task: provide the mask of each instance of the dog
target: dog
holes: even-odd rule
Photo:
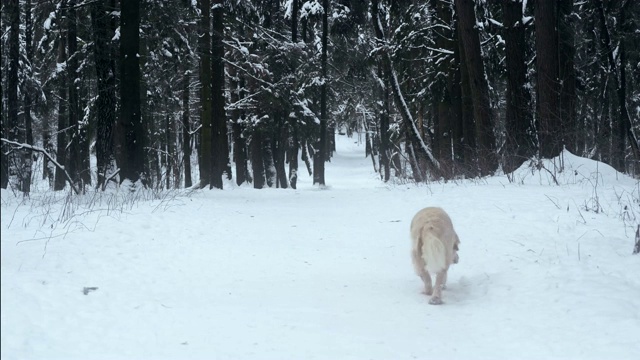
[[[415,271],[424,283],[426,294],[432,296],[428,303],[432,305],[442,305],[442,291],[445,287],[447,279],[447,272],[450,265],[458,262],[459,258],[458,253],[460,241],[453,227],[452,221],[446,212],[438,207],[427,207],[416,213],[412,220],[410,230],[412,242],[412,259]],[[431,273],[436,274],[435,286],[432,287]]]

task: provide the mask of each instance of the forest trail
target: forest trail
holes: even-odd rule
[[[1,359],[63,358],[68,359],[424,359],[432,357],[454,359],[568,359],[634,359],[640,357],[636,334],[640,333],[640,263],[631,254],[634,226],[621,220],[619,195],[638,198],[637,181],[612,173],[600,163],[598,170],[600,212],[587,211],[595,193],[589,181],[566,181],[561,186],[549,185],[540,174],[530,177],[525,169],[516,175],[522,183],[512,184],[504,177],[423,185],[381,183],[357,138],[338,137],[337,153],[327,165],[327,187],[319,190],[304,173],[298,190],[269,189],[257,190],[245,186],[140,201],[122,211],[107,213],[103,202],[89,211],[80,211],[67,223],[50,221],[63,211],[63,203],[52,203],[47,211],[23,204],[10,193],[2,191]],[[451,268],[443,306],[430,306],[419,279],[413,272],[409,255],[409,221],[417,209],[434,205],[447,209],[461,238],[460,263]],[[580,171],[595,172],[594,162],[568,157]],[[85,287],[98,288],[84,294]]]

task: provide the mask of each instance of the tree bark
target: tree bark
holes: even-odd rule
[[[328,156],[327,145],[327,95],[327,57],[328,35],[328,23],[329,1],[323,0],[322,35],[321,66],[321,74],[322,78],[320,108],[320,128],[319,137],[317,142],[318,150],[314,155],[314,166],[313,183],[321,186],[325,186],[325,163]]]
[[[199,0],[198,4],[200,11],[199,27],[200,79],[201,86],[200,91],[200,119],[201,123],[200,136],[199,166],[200,174],[200,187],[202,188],[211,184],[212,178],[212,156],[213,152],[212,141],[212,108],[211,85],[211,46],[210,0]]]
[[[8,157],[5,155],[8,150],[7,146],[3,143],[0,146],[0,188],[6,189],[8,186],[9,177],[8,174]],[[2,69],[4,69],[4,57],[0,55],[0,138],[5,138],[8,134],[8,130],[6,129],[8,124],[6,120],[4,115],[3,86],[1,86]],[[4,0],[0,4],[0,15],[5,11],[4,6]],[[0,54],[3,54],[3,43],[4,42],[0,41]]]
[[[482,177],[494,172],[498,166],[497,155],[495,149],[495,139],[492,114],[487,80],[485,75],[478,31],[476,25],[476,20],[473,0],[454,0],[459,20],[459,29],[464,49],[464,58],[460,61],[465,61],[468,74],[472,100],[477,142],[478,168]]]
[[[141,112],[141,99],[140,88],[141,84],[139,56],[140,46],[139,32],[140,26],[140,0],[126,0],[121,3],[121,11],[120,26],[121,32],[120,45],[121,77],[120,81],[121,89],[121,115],[119,121],[120,134],[119,141],[124,152],[122,159],[123,163],[120,167],[121,182],[127,179],[134,183],[141,179],[143,186],[148,186],[148,178],[146,173],[145,152],[146,141]]]
[[[56,142],[56,162],[62,166],[56,168],[54,183],[54,190],[58,191],[64,189],[65,183],[65,174],[63,170],[67,163],[67,153],[66,149],[67,143],[68,112],[67,103],[67,90],[68,92],[66,71],[59,71],[58,76],[58,118]],[[59,38],[57,60],[57,67],[62,69],[67,60],[66,47],[66,36],[62,25],[59,29]],[[58,15],[60,19],[64,18],[65,14],[66,1],[63,1]]]
[[[32,68],[33,54],[32,33],[33,29],[32,22],[32,4],[31,0],[25,0],[25,45],[27,65],[24,69],[24,76],[27,80],[27,84],[23,84],[23,110],[25,134],[24,138],[27,144],[34,145],[33,135],[31,108],[32,106],[31,87],[29,83],[33,76]],[[26,194],[30,193],[32,170],[32,154],[31,150],[25,149],[23,152],[23,158],[22,163],[23,167],[22,174],[22,192]]]
[[[223,38],[224,34],[224,9],[222,0],[213,0],[213,9],[211,14],[213,26],[212,38],[211,76],[212,120],[212,170],[211,186],[221,189],[223,188],[222,177],[224,172],[230,180],[232,176],[230,168],[228,139],[227,134],[227,122],[225,110],[224,95],[225,82],[224,75],[224,62],[223,64],[224,50]]]
[[[77,187],[81,187],[80,185],[81,179],[80,174],[82,166],[81,149],[80,118],[78,92],[78,80],[77,76],[78,66],[77,37],[76,10],[76,0],[68,0],[67,21],[67,46],[68,50],[67,65],[68,105],[68,114],[69,118],[68,122],[70,131],[68,161],[67,170]]]
[[[262,189],[265,184],[265,171],[262,146],[263,138],[262,133],[260,129],[254,128],[252,134],[250,141],[250,145],[251,161],[253,176],[253,182],[254,188],[258,189]]]
[[[9,48],[7,86],[7,104],[8,126],[8,139],[13,141],[24,142],[24,138],[21,138],[19,115],[19,107],[20,107],[18,94],[19,82],[18,78],[20,53],[19,49],[20,9],[18,0],[9,0],[7,3],[7,14],[9,21],[9,29],[8,42]],[[22,151],[12,153],[8,156],[7,163],[9,177],[17,176],[18,186],[21,191],[24,191],[23,182],[23,160]]]
[[[575,154],[577,150],[576,141],[577,137],[576,120],[576,99],[577,101],[576,86],[575,41],[574,32],[572,25],[573,0],[557,0],[558,22],[558,63],[559,61],[558,73],[560,85],[560,112],[564,147]]]
[[[539,0],[535,4],[536,65],[537,71],[537,98],[539,151],[542,158],[552,158],[559,155],[562,150],[563,141],[562,134],[562,123],[560,107],[560,84],[558,74],[559,63],[558,54],[557,12],[556,7],[556,2]]]
[[[505,173],[510,173],[535,154],[536,149],[533,134],[534,134],[530,92],[527,88],[527,68],[525,55],[526,43],[525,24],[522,23],[523,16],[522,1],[503,0],[502,3],[506,57],[507,88],[506,93],[506,117],[505,121],[506,135],[503,169]]]
[[[96,139],[97,187],[105,189],[106,180],[115,169],[114,163],[113,132],[115,121],[116,103],[115,84],[115,63],[111,53],[109,42],[112,36],[106,8],[103,0],[99,0],[91,4],[91,12],[94,46],[94,57],[96,73],[96,83],[98,96],[96,100],[96,114],[97,120]]]
[[[189,90],[190,82],[190,70],[186,70],[183,75],[182,110],[182,143],[183,153],[184,175],[184,185],[186,189],[192,186],[191,165],[191,139],[190,128],[191,130],[190,121],[190,88]]]

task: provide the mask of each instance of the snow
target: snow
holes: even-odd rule
[[[125,188],[70,198],[65,194],[35,190],[29,200],[4,189],[1,194],[1,359],[428,359],[635,359],[640,358],[640,257],[632,255],[633,233],[639,218],[640,183],[603,164],[564,153],[562,157],[542,162],[540,171],[525,165],[511,176],[513,183],[504,175],[472,180],[461,180],[417,185],[403,182],[383,184],[364,155],[364,142],[356,138],[337,138],[337,153],[326,168],[328,187],[316,188],[302,164],[297,189],[254,189],[225,182],[225,190],[141,191],[132,193]],[[431,306],[410,261],[409,221],[424,206],[441,206],[448,211],[461,238],[460,263],[451,267],[443,306]]]

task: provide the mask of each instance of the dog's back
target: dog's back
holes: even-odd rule
[[[425,292],[430,295],[432,290],[431,283],[430,272],[442,278],[440,282],[436,278],[436,290],[437,300],[431,299],[436,302],[440,301],[440,287],[443,287],[446,280],[446,273],[449,267],[453,263],[457,263],[458,257],[457,253],[459,241],[458,237],[453,227],[451,219],[443,209],[436,207],[429,207],[419,211],[412,220],[410,230],[412,241],[412,259],[416,273],[421,277],[425,284]]]

